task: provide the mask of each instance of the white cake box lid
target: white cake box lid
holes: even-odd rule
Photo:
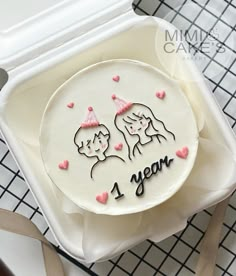
[[[75,37],[79,36],[97,26],[131,9],[132,0],[79,0],[75,1],[71,0],[46,0],[36,1],[26,0],[18,1],[10,0],[8,1],[1,1],[0,8],[1,12],[0,23],[0,67],[8,71],[30,60],[35,58]]]

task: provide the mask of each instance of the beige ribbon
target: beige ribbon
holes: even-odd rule
[[[59,257],[54,249],[51,245],[40,232],[36,226],[32,222],[26,218],[20,215],[6,210],[0,209],[0,229],[14,233],[26,236],[41,241],[42,245],[42,249],[44,258],[45,266],[47,276],[65,276],[62,263]],[[201,251],[199,259],[196,270],[196,276],[214,276],[214,271],[216,262],[217,254],[221,232],[225,214],[229,202],[229,198],[228,198],[217,205],[209,224],[202,243]]]
[[[0,229],[3,230],[22,235],[41,241],[46,273],[47,276],[65,276],[62,263],[59,257],[56,252],[52,246],[45,238],[34,224],[28,219],[20,215],[6,210],[0,209]]]
[[[229,197],[217,205],[214,212],[212,216],[206,232],[203,239],[201,249],[200,256],[197,264],[196,273],[197,276],[212,276],[216,275],[214,273],[217,255],[219,244],[222,228],[226,210],[229,203],[229,201],[230,197]]]

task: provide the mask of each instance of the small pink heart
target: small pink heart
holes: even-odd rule
[[[123,149],[123,145],[124,144],[120,143],[114,147],[116,149],[114,150],[121,151]]]
[[[64,160],[63,162],[58,165],[59,168],[63,170],[67,170],[69,166],[69,161],[68,160]]]
[[[68,108],[73,108],[74,107],[74,103],[72,102],[68,104],[67,105]]]
[[[97,195],[96,198],[97,201],[102,204],[106,204],[108,199],[108,193],[107,192],[103,192],[101,195]]]
[[[166,95],[165,91],[160,91],[156,93],[156,97],[160,99],[164,99]]]
[[[116,75],[118,76],[114,76],[113,79],[112,77],[113,81],[118,82],[120,81],[120,76]]]
[[[176,154],[179,158],[186,159],[188,157],[189,151],[188,147],[184,147],[182,150],[178,150],[176,153]]]

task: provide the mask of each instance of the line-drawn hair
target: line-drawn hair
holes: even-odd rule
[[[148,119],[149,123],[148,127],[145,131],[146,136],[152,138],[152,140],[155,136],[159,143],[162,143],[163,140],[168,140],[170,139],[175,140],[175,135],[170,131],[166,127],[163,121],[156,118],[152,110],[147,106],[143,104],[138,103],[134,103],[124,112],[116,114],[114,121],[116,127],[123,135],[125,140],[128,147],[129,152],[128,156],[131,161],[135,154],[136,149],[141,153],[137,145],[140,143],[140,136],[137,134],[131,135],[128,129],[128,125],[142,118]]]

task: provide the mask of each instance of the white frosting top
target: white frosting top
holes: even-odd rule
[[[77,73],[57,90],[48,103],[41,123],[40,146],[42,157],[47,173],[52,180],[67,197],[80,207],[95,213],[113,215],[118,215],[139,212],[155,206],[165,201],[178,191],[192,170],[198,149],[198,130],[191,106],[177,83],[153,67],[137,61],[127,60],[112,60],[93,65]]]

